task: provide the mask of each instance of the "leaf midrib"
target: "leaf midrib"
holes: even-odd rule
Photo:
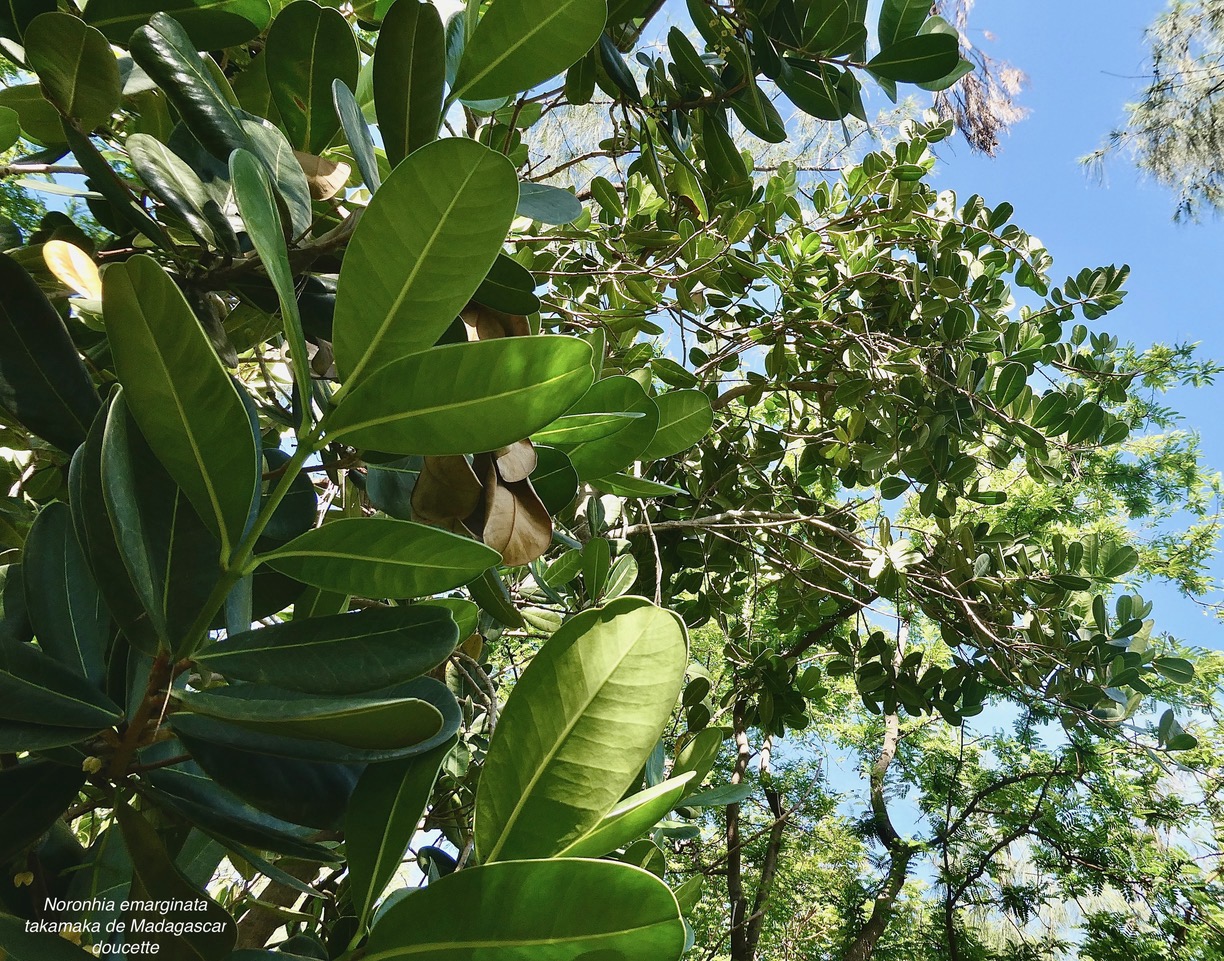
[[[442,951],[457,951],[487,948],[509,948],[559,945],[626,936],[652,929],[671,925],[674,921],[670,918],[612,931],[600,931],[565,937],[518,939],[472,940],[452,940],[412,944],[365,956],[364,961],[381,961],[423,952]]]
[[[345,383],[355,383],[386,336],[388,330],[416,282],[417,277],[426,261],[432,253],[439,236],[447,225],[451,215],[471,183],[483,166],[485,158],[481,157],[472,166],[444,209],[403,284],[356,365],[347,375]]]
[[[452,93],[452,99],[461,100],[466,92],[478,83],[515,53],[522,46],[532,40],[556,18],[569,10],[578,0],[568,0],[557,6],[551,14],[539,21],[536,26],[520,36],[518,41],[503,48],[502,54],[491,61],[485,69],[472,77],[461,87]]]
[[[627,645],[621,655],[608,670],[599,684],[565,727],[553,746],[540,761],[526,786],[520,791],[518,800],[512,809],[509,817],[505,820],[498,840],[485,858],[486,862],[493,862],[504,845],[518,819],[534,788],[575,729],[585,716],[587,710],[598,698],[608,684],[610,678],[635,649],[646,633],[646,628],[641,628],[631,643]]]
[[[477,405],[502,401],[526,393],[545,388],[581,373],[581,368],[570,368],[543,381],[534,381],[526,385],[497,393],[482,395],[478,397],[430,407],[418,408],[406,412],[402,411],[341,427],[332,436],[337,437],[356,431],[402,421],[410,421],[415,418],[448,411],[460,410]]]

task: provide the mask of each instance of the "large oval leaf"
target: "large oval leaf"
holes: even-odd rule
[[[199,765],[191,760],[168,767],[159,767],[144,773],[142,777],[151,800],[160,807],[168,809],[213,835],[234,842],[253,845],[259,849],[317,862],[334,861],[338,858],[333,852],[309,840],[315,831],[256,809],[206,775]],[[175,754],[181,753],[181,744],[171,741],[161,743],[140,753],[140,761],[145,764],[157,764],[171,755],[162,752],[172,748]]]
[[[278,13],[268,33],[264,54],[270,92],[290,142],[295,149],[317,154],[325,149],[341,126],[332,103],[331,86],[336,79],[351,87],[357,83],[358,53],[352,29],[339,11],[307,0],[295,0]]]
[[[401,865],[404,853],[416,832],[442,763],[458,741],[452,739],[434,749],[418,756],[367,767],[356,786],[345,820],[345,849],[348,862],[350,895],[362,923],[369,917],[379,896]]]
[[[104,676],[104,653],[109,636],[110,618],[91,573],[73,527],[71,512],[67,505],[58,502],[49,505],[39,514],[27,538],[23,560],[29,616],[41,648],[75,673],[101,687]]]
[[[140,133],[130,136],[124,144],[135,171],[155,197],[181,218],[194,235],[206,245],[217,247],[231,254],[239,253],[238,242],[231,225],[222,208],[190,165],[153,136]]]
[[[205,521],[220,537],[223,557],[228,557],[246,526],[259,481],[260,463],[248,415],[234,382],[226,372],[178,287],[154,259],[140,254],[103,272],[103,303],[110,345],[132,414],[156,455]]]
[[[395,166],[418,148],[434,140],[441,124],[445,65],[445,47],[442,21],[437,9],[432,3],[415,0],[397,0],[390,8],[380,28],[373,63],[374,99],[379,128],[390,163]]]
[[[309,361],[292,272],[289,262],[281,215],[277,205],[276,192],[267,169],[253,154],[245,150],[237,150],[230,156],[229,165],[235,196],[247,233],[276,291],[281,310],[282,320],[291,355],[291,365],[298,393],[297,402],[304,414],[308,414],[312,395]]]
[[[956,68],[960,59],[958,37],[952,34],[933,33],[914,36],[902,39],[881,50],[867,65],[872,72],[889,80],[918,83],[935,81],[947,75]]]
[[[79,542],[84,551],[98,588],[111,614],[133,647],[147,654],[155,654],[159,644],[159,636],[143,605],[130,577],[106,504],[102,475],[102,453],[109,410],[105,408],[99,411],[85,441],[72,457],[69,473],[70,500],[74,525]]]
[[[564,71],[594,46],[603,30],[607,17],[607,0],[494,0],[465,46],[451,94],[451,98],[474,101],[505,97],[533,87]]]
[[[688,772],[647,789],[621,801],[587,834],[575,841],[559,854],[564,857],[601,857],[635,839],[649,830],[678,803],[695,776],[695,772]]]
[[[483,452],[507,446],[550,423],[582,397],[594,378],[590,345],[579,338],[545,335],[507,338],[442,346],[408,356],[380,368],[344,399],[329,420],[329,435],[356,446],[393,453],[440,455]]]
[[[217,783],[254,807],[292,824],[331,829],[339,826],[361,772],[361,765],[334,763],[285,758],[190,737],[179,732],[179,737],[204,772]]]
[[[637,597],[622,597],[601,608],[584,611],[572,618],[542,647],[516,685],[497,725],[477,790],[475,831],[477,849],[484,861],[552,857],[594,828],[622,797],[655,746],[679,695],[686,661],[684,625],[676,615]]]
[[[690,448],[704,437],[713,424],[713,411],[711,403],[706,394],[698,390],[672,390],[653,398],[659,409],[659,422],[655,435],[640,456],[643,461],[666,457]]]
[[[247,139],[237,115],[202,62],[191,40],[177,21],[163,14],[154,14],[149,23],[139,28],[132,37],[130,48],[133,60],[157,83],[201,145],[220,161],[227,161],[232,150],[247,146]]]
[[[363,961],[578,961],[582,959],[633,959],[671,961],[680,957],[685,945],[684,926],[675,897],[661,880],[638,868],[619,862],[567,859],[551,861],[511,861],[454,872],[390,907],[373,928]]]
[[[497,256],[514,217],[518,199],[518,181],[509,159],[469,139],[452,138],[427,144],[398,165],[366,209],[346,251],[338,283],[334,327],[334,352],[338,372],[355,387],[365,375],[407,354],[430,347],[450,325],[484,279]]]
[[[420,524],[388,518],[343,518],[301,535],[274,552],[261,556],[258,560],[305,583],[337,592],[376,598],[405,598],[429,595],[460,586],[500,560],[498,553],[471,539]]]
[[[213,50],[245,42],[256,36],[268,23],[271,17],[271,7],[268,0],[176,0],[155,4],[146,0],[90,0],[85,12],[86,21],[97,28],[113,43],[125,45],[136,29],[158,13],[169,14],[179,21],[194,44],[201,50]]]
[[[623,429],[603,438],[574,444],[553,443],[567,453],[574,468],[582,479],[597,478],[622,470],[641,456],[653,440],[660,421],[659,408],[635,379],[623,375],[616,375],[599,381],[565,414],[570,415],[611,412],[639,413],[643,416],[629,421]]]
[[[38,76],[45,95],[64,115],[79,122],[81,129],[89,131],[107,121],[121,103],[121,87],[118,62],[105,37],[77,17],[56,12],[41,15],[32,21],[26,31],[24,41],[28,63]]]
[[[122,717],[122,711],[92,684],[31,644],[15,641],[0,642],[0,718],[30,724],[98,730],[110,726]]]
[[[75,799],[84,781],[84,774],[78,769],[44,761],[29,761],[0,771],[0,823],[5,824],[0,840],[0,863],[6,862],[48,830]],[[11,945],[6,938],[0,938],[0,942],[6,949]]]
[[[229,678],[273,684],[296,691],[321,694],[348,694],[365,692],[420,676],[447,658],[459,640],[459,629],[449,611],[438,607],[417,606],[365,610],[354,613],[296,620],[233,636],[196,655],[196,661]]]
[[[150,625],[158,647],[176,652],[199,639],[189,636],[220,576],[220,545],[154,454],[129,411],[125,394],[119,391],[112,402],[101,443],[100,464],[102,496],[120,558],[129,575],[129,583],[145,613],[135,636],[142,645],[146,638],[144,625]],[[94,560],[99,561],[110,555],[102,530],[97,531],[102,551]],[[126,608],[122,583],[113,584]]]
[[[83,440],[101,402],[61,319],[31,276],[11,257],[0,253],[0,288],[5,292],[0,301],[0,407],[32,432],[67,452],[73,452]]]
[[[175,697],[189,710],[259,732],[287,737],[330,742],[365,750],[391,749],[415,745],[435,735],[442,725],[442,715],[432,704],[416,698],[368,696],[326,697],[300,694],[265,685],[244,684],[196,692],[188,691],[176,692]]]
[[[916,35],[931,11],[931,4],[924,0],[884,0],[881,6],[878,23],[878,37],[881,48],[887,48],[902,40]]]
[[[178,712],[170,715],[170,724],[176,733],[249,752],[320,762],[339,763],[376,763],[424,753],[449,739],[461,726],[462,714],[455,697],[445,685],[431,677],[423,677],[371,694],[367,697],[387,699],[413,699],[429,703],[442,718],[441,726],[435,734],[417,743],[372,749],[349,746],[338,742],[303,738],[239,725],[200,714]]]
[[[574,193],[569,190],[546,184],[525,182],[520,185],[520,194],[517,212],[522,216],[548,224],[560,225],[570,223],[579,218],[583,211],[582,205]]]

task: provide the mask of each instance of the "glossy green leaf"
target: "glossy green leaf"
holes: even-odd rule
[[[399,868],[426,808],[441,765],[458,741],[452,739],[428,752],[414,757],[367,767],[356,787],[345,820],[345,849],[349,873],[349,891],[360,922],[366,923],[380,895]]]
[[[18,113],[9,107],[0,106],[0,152],[9,150],[20,138],[21,134],[20,120]]]
[[[636,584],[639,573],[637,561],[631,554],[624,554],[616,559],[611,568],[604,589],[603,596],[609,600],[629,593]]]
[[[566,412],[585,392],[593,380],[590,344],[573,337],[545,335],[507,338],[448,345],[410,355],[368,374],[357,388],[347,395],[328,419],[329,436],[357,447],[394,453],[432,455],[462,454],[494,450],[526,437]]]
[[[115,366],[132,414],[153,451],[207,523],[220,537],[223,557],[227,558],[244,531],[259,482],[260,464],[248,416],[236,386],[220,362],[174,281],[151,257],[139,255],[107,268],[103,280],[103,306]]]
[[[110,619],[74,530],[70,508],[62,503],[52,503],[41,511],[27,538],[23,559],[29,616],[41,648],[75,673],[101,687],[105,672],[104,655],[109,636]]]
[[[585,479],[601,477],[620,471],[639,458],[651,443],[659,424],[659,408],[635,379],[622,375],[616,375],[596,382],[582,398],[564,413],[570,415],[616,411],[640,413],[644,416],[630,422],[624,429],[604,438],[572,445],[557,444],[569,457],[580,478]]]
[[[742,784],[726,784],[693,794],[684,799],[684,806],[689,807],[701,807],[724,806],[731,804],[739,804],[751,796],[755,789],[752,784],[740,783]]]
[[[408,598],[435,594],[461,585],[500,560],[499,555],[479,542],[428,526],[389,518],[342,518],[304,534],[270,554],[262,555],[260,561],[303,582],[330,590],[369,597]]]
[[[606,0],[494,0],[466,44],[450,96],[458,100],[482,100],[508,96],[531,88],[562,72],[589,51],[599,39],[607,17]]]
[[[598,599],[602,594],[611,566],[611,546],[605,537],[594,537],[583,547],[583,574],[584,584],[588,597],[592,600]]]
[[[645,413],[633,412],[600,412],[563,415],[542,429],[533,432],[532,439],[535,443],[557,446],[574,445],[602,439],[629,426],[632,421],[643,418]]]
[[[446,659],[460,639],[458,627],[448,611],[437,607],[417,606],[377,609],[287,622],[230,637],[197,654],[196,661],[229,678],[273,684],[297,691],[327,695],[365,692],[420,676]]]
[[[693,772],[688,772],[633,795],[619,802],[589,833],[575,841],[559,853],[559,857],[601,857],[642,835],[668,814],[678,803],[695,776]]]
[[[107,202],[115,224],[115,230],[120,233],[135,231],[142,233],[160,247],[169,249],[173,244],[163,227],[151,218],[146,210],[137,200],[130,187],[115,171],[90,136],[82,133],[71,123],[65,120],[62,124],[63,138],[88,179],[87,183]]]
[[[14,41],[20,42],[22,35],[34,18],[41,14],[54,11],[57,5],[55,0],[6,0],[5,4],[0,4],[0,37],[6,37]]]
[[[373,58],[373,75],[375,108],[388,159],[394,168],[415,150],[436,139],[441,122],[445,71],[445,42],[443,24],[437,8],[431,3],[418,0],[397,0],[390,8],[383,20]]]
[[[580,959],[638,959],[654,961],[678,961],[685,944],[684,926],[673,894],[658,878],[636,867],[612,861],[563,859],[548,861],[510,861],[451,873],[390,907],[377,922],[367,944],[364,961],[502,961],[576,961]]]
[[[121,560],[156,641],[155,647],[180,653],[198,639],[188,636],[220,575],[220,545],[152,451],[129,411],[125,394],[119,393],[112,403],[102,439],[100,466],[103,500]]]
[[[337,79],[332,85],[333,105],[364,182],[371,193],[377,191],[382,183],[370,131],[350,88]]]
[[[536,281],[530,271],[505,254],[499,254],[488,274],[472,296],[472,300],[491,309],[514,315],[527,315],[539,312],[540,302],[535,293]]]
[[[70,499],[74,525],[79,543],[84,551],[98,588],[111,614],[133,647],[147,654],[155,654],[159,645],[159,636],[136,591],[123,558],[106,504],[103,486],[101,461],[108,410],[103,408],[98,413],[85,441],[73,456],[69,472]]]
[[[922,25],[931,12],[931,4],[925,0],[884,0],[880,10],[878,25],[878,39],[882,49],[890,47],[899,41],[917,35]]]
[[[592,49],[567,69],[564,87],[565,96],[571,106],[585,106],[592,100],[596,84],[598,55],[596,50]]]
[[[409,353],[430,347],[451,324],[487,274],[497,256],[514,217],[519,183],[508,159],[469,139],[450,138],[427,144],[398,165],[367,207],[348,247],[338,283],[334,327],[334,352],[338,371],[354,387],[360,386],[363,377]]]
[[[244,684],[195,692],[189,691],[176,692],[175,696],[186,709],[256,731],[284,737],[331,742],[360,749],[391,749],[415,745],[435,735],[441,727],[442,715],[432,704],[416,698],[368,695],[327,697],[301,694],[265,685]]]
[[[1107,579],[1117,579],[1130,572],[1138,565],[1140,558],[1138,552],[1127,544],[1113,550],[1108,556],[1101,570],[1101,576]]]
[[[786,140],[787,134],[785,124],[778,110],[754,79],[748,79],[744,90],[732,97],[729,102],[732,109],[745,128],[759,138],[769,143],[781,143]]]
[[[120,104],[121,88],[118,62],[105,37],[77,17],[55,11],[36,17],[26,30],[24,40],[28,65],[37,73],[44,94],[65,116],[77,122],[82,130],[90,131],[108,121]]]
[[[1178,684],[1187,684],[1192,683],[1195,677],[1195,669],[1193,663],[1184,658],[1167,656],[1156,656],[1151,663],[1158,674]]]
[[[915,36],[900,40],[884,49],[867,63],[868,69],[882,77],[893,81],[918,83],[935,81],[945,76],[955,69],[960,59],[958,41],[956,37],[941,33]]]
[[[88,961],[96,956],[81,949],[57,934],[27,932],[27,920],[0,913],[0,942],[4,947],[6,961]]]
[[[601,608],[583,611],[566,622],[538,652],[514,688],[496,728],[477,790],[475,831],[477,849],[484,861],[553,856],[593,829],[614,806],[639,773],[656,743],[680,692],[687,652],[684,626],[677,616],[640,598],[623,597]]]
[[[946,75],[936,80],[918,84],[921,89],[933,92],[941,91],[949,88],[975,70],[974,64],[969,60],[962,58],[957,64],[955,68]]]
[[[0,720],[0,752],[17,754],[28,751],[39,751],[73,745],[95,736],[99,730],[96,726],[83,728],[55,726],[43,724]]]
[[[280,757],[192,738],[178,731],[180,738],[202,770],[215,782],[255,808],[290,823],[324,829],[333,829],[339,827],[362,769],[360,764],[341,764]]]
[[[510,597],[507,586],[495,568],[490,568],[468,583],[467,587],[473,599],[481,610],[502,625],[512,628],[521,628],[525,621]]]
[[[26,761],[0,770],[0,822],[5,826],[0,838],[0,863],[5,863],[44,834],[77,797],[85,776],[79,769],[44,761]],[[0,936],[0,944],[7,950],[11,942]]]
[[[144,773],[141,778],[153,787],[147,793],[156,805],[176,814],[227,843],[250,844],[260,849],[315,862],[333,862],[339,859],[334,852],[309,840],[316,832],[309,828],[282,819],[256,809],[206,775],[199,765],[190,760],[167,767],[158,767]],[[141,752],[139,759],[142,763],[153,764],[182,753],[183,743],[171,741],[157,744]],[[190,720],[216,724],[208,719],[187,716]]]
[[[724,736],[724,731],[719,728],[705,728],[688,740],[678,752],[671,772],[673,777],[692,771],[696,775],[689,788],[698,788],[713,768],[719,754]]]
[[[70,454],[82,442],[100,404],[98,396],[60,317],[30,275],[11,257],[0,253],[0,288],[5,292],[0,301],[0,408],[32,432]]]
[[[276,291],[287,341],[291,354],[291,364],[300,403],[304,410],[309,408],[309,399],[312,395],[309,360],[292,272],[289,262],[282,223],[272,182],[266,169],[254,155],[244,150],[237,150],[229,157],[230,173],[236,199],[248,235]],[[314,6],[309,0],[299,0],[291,6]]]
[[[620,473],[615,473],[595,479],[590,483],[598,490],[623,497],[646,498],[663,497],[685,492],[682,488]]]
[[[479,608],[472,601],[459,597],[442,597],[419,602],[414,607],[424,615],[425,611],[442,610],[449,612],[457,627],[458,632],[457,637],[461,641],[469,637],[476,632],[478,626]]]
[[[572,191],[546,184],[525,182],[520,184],[520,190],[517,214],[545,224],[560,225],[571,223],[581,217],[583,210],[582,204]]]
[[[637,81],[616,44],[607,33],[600,33],[596,49],[599,64],[603,70],[603,77],[597,76],[601,83],[606,79],[611,81],[612,88],[609,92],[616,95],[617,90],[632,103],[640,105],[643,101]],[[654,153],[648,135],[643,135],[643,147]]]
[[[658,428],[652,440],[640,456],[642,460],[652,460],[672,455],[688,449],[701,440],[709,431],[713,424],[713,409],[708,396],[700,390],[672,390],[653,398],[659,410]]]
[[[122,710],[90,682],[31,644],[14,641],[0,642],[0,718],[21,723],[98,730],[112,725],[122,717]]]
[[[203,243],[231,254],[239,253],[238,241],[224,211],[191,166],[156,138],[142,133],[130,135],[125,144],[130,161],[137,174],[154,196],[184,221],[190,231]]]
[[[198,713],[178,712],[171,716],[170,724],[176,733],[188,738],[201,739],[243,751],[322,763],[376,763],[419,754],[432,749],[452,736],[462,723],[462,714],[454,696],[444,684],[430,677],[421,678],[368,694],[364,700],[398,701],[413,700],[430,705],[442,719],[435,733],[421,741],[408,739],[403,743],[374,748],[349,745],[336,740],[320,740],[279,732],[265,726],[258,729]]]
[[[220,161],[225,162],[233,150],[248,145],[246,135],[236,113],[217,85],[189,37],[178,22],[162,13],[155,13],[148,24],[142,26],[132,35],[130,50],[132,58],[158,85],[201,145]]]
[[[252,152],[260,159],[275,186],[278,197],[288,215],[290,239],[300,238],[308,232],[313,220],[309,185],[304,170],[284,134],[274,125],[262,119],[242,119],[241,124]]]
[[[817,75],[802,69],[790,58],[783,58],[781,70],[776,80],[779,89],[799,108],[810,115],[822,120],[837,121],[849,114],[849,107],[843,103],[837,92],[840,71],[832,67],[820,66]]]
[[[268,33],[264,53],[269,89],[292,148],[319,155],[329,144],[340,126],[332,101],[332,84],[337,80],[352,88],[357,82],[358,50],[352,29],[338,10],[318,5],[311,0],[296,0],[283,8],[277,15]]]
[[[135,812],[125,802],[118,802],[113,809],[134,867],[129,897],[134,901],[170,900],[189,906],[164,910],[151,915],[148,911],[134,913],[128,923],[128,931],[134,933],[133,921],[170,921],[165,930],[142,933],[142,943],[158,946],[157,955],[179,961],[222,961],[229,957],[236,941],[236,927],[228,913],[205,892],[188,881],[167,853],[155,830],[142,815]],[[182,934],[182,928],[209,922],[209,932]],[[212,925],[220,925],[220,931],[212,932]],[[204,901],[204,909],[199,911],[197,904]]]
[[[0,105],[17,113],[22,136],[36,143],[47,145],[63,144],[64,140],[60,114],[43,96],[38,83],[21,84],[0,88]]]
[[[179,22],[199,50],[214,50],[242,43],[255,37],[269,24],[272,11],[268,0],[174,0],[168,3],[153,4],[147,0],[90,0],[85,12],[86,21],[101,31],[111,42],[122,45],[127,44],[134,31],[157,14],[169,15]]]
[[[537,465],[530,478],[539,497],[551,514],[558,514],[570,505],[576,496],[579,482],[577,474],[565,453],[554,447],[536,446]]]

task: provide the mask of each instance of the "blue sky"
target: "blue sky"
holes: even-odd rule
[[[1124,305],[1090,327],[1109,331],[1142,346],[1153,342],[1200,341],[1202,355],[1224,361],[1224,218],[1206,219],[1200,224],[1173,224],[1173,193],[1145,178],[1122,155],[1110,159],[1102,182],[1088,175],[1076,159],[1098,147],[1109,130],[1124,119],[1124,104],[1142,90],[1145,53],[1143,30],[1165,6],[1161,0],[1062,0],[979,0],[972,14],[972,41],[995,57],[1012,62],[1028,75],[1029,83],[1020,100],[1032,113],[1013,129],[996,158],[974,156],[960,138],[941,146],[942,164],[935,182],[964,196],[977,192],[991,205],[1007,200],[1015,207],[1014,222],[1041,239],[1054,258],[1054,282],[1086,266],[1129,263],[1133,268]],[[1224,470],[1224,378],[1217,385],[1199,390],[1181,389],[1169,395],[1169,403],[1185,414],[1185,425],[1200,432],[1206,461]],[[1144,589],[1156,603],[1157,625],[1196,645],[1224,648],[1224,628],[1169,590]],[[1216,564],[1217,584],[1224,576],[1224,564]]]

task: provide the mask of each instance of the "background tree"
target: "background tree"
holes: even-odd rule
[[[1224,176],[1221,169],[1220,131],[1224,128],[1224,97],[1220,94],[1224,77],[1224,7],[1214,0],[1172,1],[1147,30],[1150,55],[1150,79],[1135,102],[1127,105],[1127,124],[1111,132],[1105,146],[1084,160],[1095,167],[1101,165],[1110,153],[1124,152],[1132,156],[1140,169],[1177,193],[1176,219],[1197,220],[1204,209],[1219,209],[1224,201]]]

